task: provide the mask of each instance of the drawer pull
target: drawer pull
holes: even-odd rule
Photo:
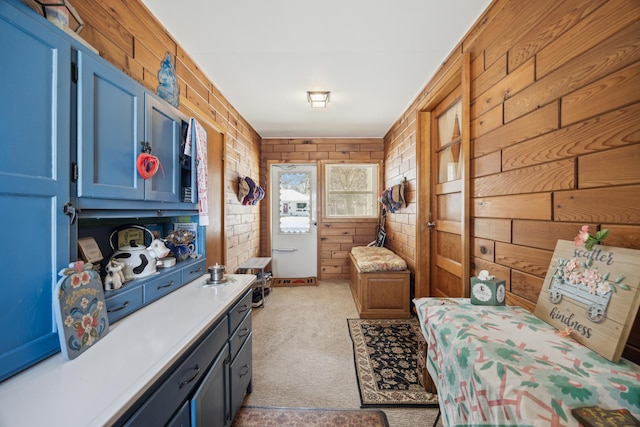
[[[242,332],[239,332],[239,338],[243,338],[247,336],[250,332],[248,328],[243,328]]]
[[[157,286],[157,288],[158,290],[169,287],[174,285],[174,281],[172,279],[168,284],[162,285]]]
[[[242,305],[244,306],[239,307],[238,311],[239,313],[243,313],[249,310],[249,306],[246,304]]]
[[[124,309],[129,305],[129,301],[127,300],[119,307],[109,310],[106,311],[109,313],[116,312]]]
[[[203,271],[203,268],[201,267],[198,268],[194,270],[191,270],[190,273],[191,274],[197,273]]]
[[[191,368],[195,371],[192,377],[186,380],[181,382],[179,386],[180,389],[194,380],[199,375],[200,371],[200,369],[198,365],[196,365],[195,368]]]
[[[246,375],[250,372],[249,366],[248,365],[244,365],[242,368],[242,370],[239,374],[239,376],[240,378]]]

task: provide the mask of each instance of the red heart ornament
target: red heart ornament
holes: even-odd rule
[[[143,179],[147,179],[153,176],[158,170],[161,165],[159,159],[155,156],[145,153],[140,153],[137,159],[137,169],[139,173]]]

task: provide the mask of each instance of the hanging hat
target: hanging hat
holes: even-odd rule
[[[249,177],[245,177],[245,180],[248,186],[248,193],[245,197],[243,201],[244,206],[245,205],[250,205],[255,200],[258,195],[257,186],[253,180]]]
[[[388,197],[389,195],[389,190],[387,189],[382,192],[379,200],[384,206],[387,211],[389,211],[393,212],[391,204]]]
[[[395,184],[391,189],[389,194],[389,198],[390,202],[394,207],[395,209],[399,209],[405,206],[404,201],[404,184]]]
[[[265,193],[264,189],[260,186],[258,186],[257,188],[258,194],[258,195],[255,200],[254,198],[253,205],[256,205],[259,201],[263,199],[265,195]]]
[[[249,187],[245,179],[240,178],[239,180],[238,187],[238,197],[240,202],[242,203],[249,192]]]

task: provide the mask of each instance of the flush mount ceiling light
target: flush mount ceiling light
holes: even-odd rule
[[[307,94],[308,101],[312,108],[325,108],[330,100],[330,91],[308,91]]]

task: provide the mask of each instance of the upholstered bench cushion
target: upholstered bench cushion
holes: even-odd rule
[[[388,271],[405,270],[407,266],[406,262],[392,251],[383,247],[352,247],[351,253],[355,259],[358,266],[361,272],[371,272]]]

